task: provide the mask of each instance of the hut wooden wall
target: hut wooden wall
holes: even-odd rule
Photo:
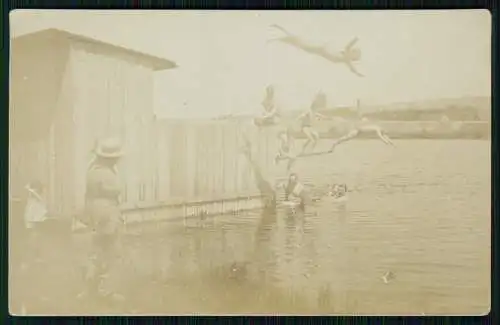
[[[241,125],[235,123],[221,121],[159,120],[156,125],[157,163],[150,168],[155,169],[156,174],[153,178],[158,181],[150,191],[155,193],[154,201],[159,202],[180,201],[211,200],[250,196],[259,194],[251,166],[241,152],[243,146]],[[249,128],[245,131],[254,145],[254,156],[269,180],[274,183],[274,168],[272,160],[276,152],[277,144],[273,129],[259,130],[255,128]]]
[[[77,181],[74,199],[78,206],[83,206],[86,171],[92,158],[91,151],[100,137],[115,136],[120,137],[124,144],[124,150],[126,154],[118,166],[123,182],[122,201],[126,203],[131,202],[150,201],[154,199],[153,171],[151,164],[155,157],[152,136],[152,129],[154,117],[152,100],[153,96],[153,86],[152,71],[147,67],[96,51],[86,45],[75,42],[72,46],[72,66],[75,82],[82,86],[75,89],[75,111],[77,126],[75,130],[78,150],[75,154],[76,173]]]
[[[23,195],[23,187],[29,180],[38,179],[46,184],[48,192],[49,210],[57,214],[70,215],[83,207],[85,187],[85,175],[92,157],[91,152],[98,138],[109,136],[121,136],[126,154],[119,167],[123,182],[123,203],[150,202],[156,200],[158,189],[156,175],[156,149],[153,106],[153,70],[172,68],[173,63],[154,58],[62,32],[50,31],[13,40],[12,45],[9,136],[10,194],[14,197]]]
[[[57,213],[67,209],[65,195],[71,185],[72,136],[70,130],[71,126],[66,122],[71,111],[71,104],[68,97],[61,94],[70,87],[66,73],[68,58],[68,49],[60,44],[59,40],[42,38],[28,42],[20,41],[13,41],[11,48],[9,117],[9,193],[14,197],[23,195],[23,187],[30,181],[36,179],[44,183],[46,187],[49,206],[51,210]],[[69,187],[64,186],[65,181]]]

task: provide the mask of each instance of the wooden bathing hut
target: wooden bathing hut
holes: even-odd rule
[[[49,210],[56,215],[71,217],[83,207],[86,173],[96,139],[106,136],[120,136],[124,144],[125,156],[118,167],[123,180],[122,203],[130,221],[156,220],[175,216],[182,217],[204,213],[219,213],[260,207],[260,199],[249,164],[240,153],[241,125],[230,121],[156,120],[153,108],[153,75],[155,71],[176,68],[174,62],[65,31],[49,29],[14,38],[11,42],[11,77],[9,117],[9,189],[11,197],[21,197],[25,183],[35,179],[45,183]],[[266,174],[272,176],[273,155],[276,151],[275,129],[252,130],[250,135],[256,145],[256,157]]]
[[[140,163],[150,160],[151,152],[147,146],[151,141],[151,125],[153,121],[153,71],[176,68],[174,62],[65,31],[54,29],[47,29],[11,39],[11,66],[9,118],[9,189],[11,197],[18,197],[22,195],[24,185],[32,179],[37,179],[45,184],[49,209],[52,213],[69,216],[83,206],[86,172],[96,140],[104,136],[120,136],[124,143],[124,149],[128,154],[119,167],[124,170],[124,195],[126,200],[136,200],[126,190],[139,183],[139,179],[150,179],[150,170]]]

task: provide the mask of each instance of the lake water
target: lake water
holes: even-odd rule
[[[479,314],[488,312],[490,307],[491,211],[490,141],[401,140],[394,149],[377,141],[367,140],[342,144],[333,154],[303,158],[295,168],[305,183],[319,186],[335,182],[345,183],[350,187],[349,199],[345,207],[323,200],[307,210],[305,215],[293,215],[281,209],[276,216],[264,216],[257,211],[231,216],[218,216],[188,227],[174,223],[163,226],[154,233],[146,233],[128,238],[123,245],[123,258],[115,267],[116,283],[128,297],[126,313],[183,314],[244,313],[329,314]],[[49,313],[61,313],[65,307],[60,303],[45,305]],[[386,282],[381,278],[389,271],[394,276]],[[46,293],[49,301],[56,290]],[[317,149],[326,148],[328,144],[323,142]],[[70,309],[71,299],[63,299]],[[64,269],[61,261],[56,269]]]

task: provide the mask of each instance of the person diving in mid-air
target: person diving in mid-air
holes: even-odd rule
[[[391,139],[388,136],[385,130],[380,126],[371,122],[365,117],[360,121],[355,123],[353,127],[343,136],[335,140],[330,148],[329,152],[333,152],[336,146],[342,143],[353,139],[363,134],[374,134],[387,145],[395,146]]]
[[[343,50],[337,53],[328,52],[324,47],[315,46],[310,44],[306,41],[291,33],[279,25],[274,24],[270,26],[283,32],[286,36],[270,40],[268,41],[278,41],[293,46],[306,52],[323,58],[333,63],[341,63],[346,65],[350,71],[360,77],[364,76],[355,68],[354,63],[361,59],[361,53],[360,49],[355,47],[355,45],[358,41],[357,37],[353,38],[344,48]]]

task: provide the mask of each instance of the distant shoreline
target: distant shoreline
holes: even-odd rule
[[[383,128],[390,138],[395,139],[474,139],[491,140],[491,124],[488,122],[467,121],[446,123],[432,122],[414,122],[416,123],[400,122],[377,121],[373,122]],[[347,130],[340,129],[338,131],[335,126],[331,127],[326,123],[322,128],[318,128],[321,137],[334,139],[343,136]],[[369,139],[378,137],[374,134],[369,133],[367,134],[361,134],[356,138],[364,138]],[[293,135],[297,138],[302,138],[305,136],[296,130]]]
[[[467,140],[486,141],[490,141],[490,138],[485,138],[463,137],[419,137],[413,136],[415,137],[395,136],[391,136],[391,139],[396,140]],[[361,141],[376,140],[379,138],[373,137],[362,137],[360,136],[349,141]],[[328,136],[324,136],[319,138],[322,140],[334,140],[339,137]],[[301,136],[296,137],[296,139],[301,140],[305,140],[305,137]]]

